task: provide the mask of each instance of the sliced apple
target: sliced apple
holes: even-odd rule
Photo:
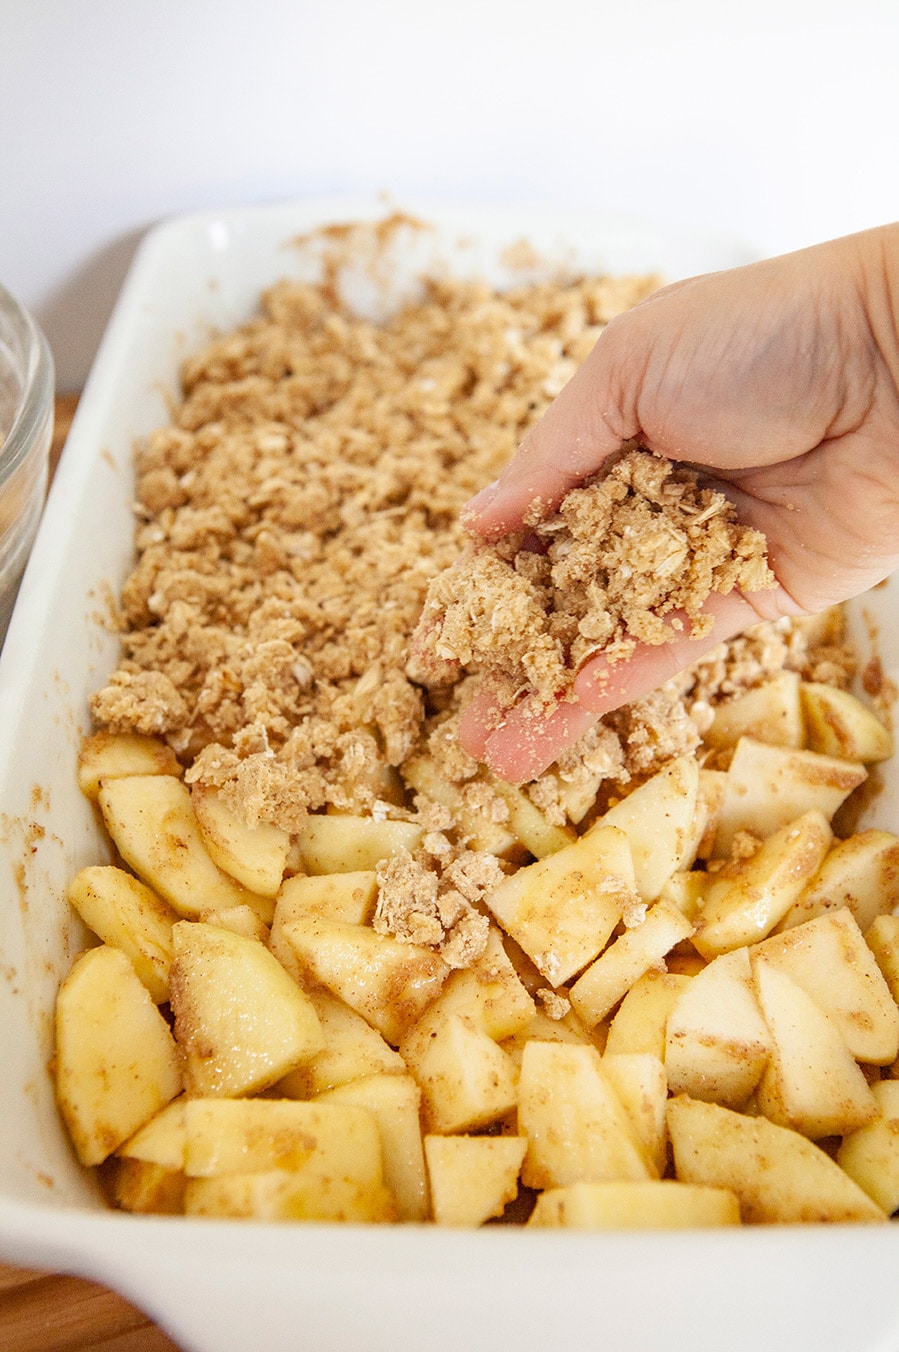
[[[795,671],[783,670],[759,685],[732,699],[715,706],[713,722],[703,735],[705,744],[715,748],[734,747],[742,736],[747,736],[769,745],[797,748],[805,747],[805,722],[800,695],[800,677]]]
[[[56,1008],[56,1090],[60,1109],[80,1161],[86,1165],[98,1165],[180,1092],[182,1082],[177,1049],[167,1024],[125,954],[116,948],[101,946],[89,950],[77,959],[59,990]]]
[[[272,900],[254,895],[217,867],[206,850],[188,789],[180,780],[168,775],[144,775],[102,780],[99,792],[99,805],[107,828],[120,854],[140,878],[166,900],[184,918],[205,918],[211,911],[249,903],[268,924],[273,914]]]
[[[68,900],[91,930],[107,945],[118,948],[126,954],[156,1003],[168,1000],[169,975],[173,954],[172,928],[178,917],[177,913],[150,888],[126,871],[112,866],[88,866],[80,871],[71,882],[67,892]]]
[[[886,1213],[821,1149],[799,1133],[755,1116],[746,1116],[719,1105],[703,1102],[681,1095],[669,1101],[668,1124],[677,1178],[684,1182],[728,1189],[738,1197],[743,1224],[818,1222],[883,1222]]]
[[[400,1052],[422,1091],[424,1118],[428,1131],[437,1134],[472,1131],[499,1121],[516,1106],[517,1071],[514,1062],[476,1023],[459,1014],[449,1014],[436,1028],[429,1024],[425,1036],[420,1028],[414,1026],[400,1044]]]
[[[845,906],[852,912],[861,930],[865,933],[879,915],[890,913],[899,901],[899,837],[889,832],[872,828],[834,842],[818,871],[808,882],[794,904],[780,923],[777,929],[786,929],[831,910]]]
[[[766,940],[756,948],[755,954],[790,975],[831,1018],[852,1055],[857,1060],[879,1065],[889,1065],[899,1053],[899,1008],[850,910],[843,908],[832,911]]]
[[[883,1080],[872,1085],[872,1093],[877,1104],[878,1116],[871,1122],[845,1137],[836,1155],[837,1163],[887,1214],[894,1214],[899,1207],[899,1080]]]
[[[757,1110],[772,1122],[789,1127],[812,1139],[845,1134],[869,1122],[876,1115],[876,1105],[866,1080],[832,1020],[793,978],[759,953],[753,954],[753,970],[759,1004],[771,1035],[771,1051],[757,1091]]]
[[[377,1123],[381,1139],[384,1181],[396,1203],[398,1220],[418,1223],[428,1216],[428,1193],[420,1119],[421,1092],[409,1074],[376,1074],[345,1083],[318,1096],[317,1102],[354,1105],[369,1110]]]
[[[182,1056],[187,1092],[192,1096],[212,1095],[230,1097],[256,1093],[268,1087],[321,1050],[324,1041],[319,1021],[311,1001],[260,942],[202,922],[180,921],[174,928],[175,958],[170,977],[171,1006],[175,1019],[175,1031]]]
[[[693,941],[695,947],[706,959],[765,938],[793,904],[807,881],[818,869],[830,845],[831,831],[826,819],[818,810],[812,810],[780,829],[763,841],[757,852],[747,860],[735,861],[716,874],[708,889],[704,906],[697,919]]]
[[[215,790],[195,783],[191,790],[191,798],[204,843],[213,861],[224,871],[252,892],[261,896],[274,897],[280,887],[291,844],[289,833],[267,822],[249,826],[227,805]]]
[[[315,875],[374,870],[381,861],[404,849],[414,853],[420,846],[424,832],[421,826],[407,821],[339,814],[315,814],[308,817],[297,841],[302,871]]]
[[[893,736],[871,709],[849,691],[827,684],[804,682],[801,687],[801,695],[808,731],[808,743],[812,750],[825,755],[868,764],[887,760],[894,752]]]
[[[96,801],[102,780],[137,775],[159,774],[180,777],[181,767],[173,750],[161,739],[136,733],[114,733],[103,730],[83,739],[79,750],[77,776],[79,787],[91,801]]]
[[[533,1227],[585,1230],[659,1230],[708,1228],[741,1224],[738,1198],[728,1189],[689,1184],[670,1180],[646,1180],[625,1182],[577,1183],[544,1191],[538,1198],[528,1224]]]
[[[517,1196],[518,1178],[527,1145],[526,1139],[518,1136],[444,1136],[433,1134],[425,1137],[424,1145],[432,1198],[433,1218],[439,1226],[476,1228],[488,1220],[502,1215],[505,1206]]]
[[[437,995],[450,970],[435,951],[381,934],[368,927],[332,920],[320,915],[310,915],[284,924],[282,934],[293,949],[300,968],[306,977],[325,986],[361,1015],[392,1044],[396,1045],[406,1030]]]
[[[603,826],[587,833],[575,843],[506,877],[484,900],[503,929],[515,939],[550,984],[558,987],[600,952],[628,904],[640,903],[634,885],[633,863],[626,833],[615,826]]]
[[[749,955],[744,948],[719,956],[687,983],[670,1010],[667,1022],[665,1061],[671,1093],[687,1093],[693,1098],[715,1102],[737,1109],[744,1107],[760,1079],[770,1054],[771,1038],[755,997]]]
[[[599,1053],[592,1047],[558,1043],[530,1042],[524,1048],[521,1067],[518,1114],[519,1130],[529,1141],[521,1178],[526,1185],[539,1189],[566,1185],[573,1182],[645,1179],[654,1176],[655,1168],[634,1124],[603,1067]]]
[[[693,977],[650,968],[628,991],[611,1021],[605,1048],[606,1054],[625,1053],[649,1053],[664,1061],[666,1054],[666,1025],[672,1009],[683,991],[687,988]]]
[[[654,901],[672,874],[691,865],[699,842],[696,829],[699,786],[699,764],[693,754],[683,756],[671,762],[606,812],[590,830],[594,831],[610,825],[620,828],[627,836],[632,854],[636,889],[645,901]]]
[[[666,901],[659,901],[649,910],[641,924],[626,930],[609,946],[571,987],[570,996],[573,1008],[587,1027],[593,1027],[606,1016],[637,980],[651,968],[657,966],[671,949],[692,934],[693,926],[676,906]]]
[[[867,779],[867,771],[862,763],[819,754],[808,750],[772,746],[748,737],[741,737],[728,770],[715,840],[714,856],[729,858],[734,837],[738,831],[749,831],[761,838],[767,838],[811,810],[817,810],[830,820],[849,794]]]

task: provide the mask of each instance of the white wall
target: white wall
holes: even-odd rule
[[[375,190],[448,198],[523,201],[605,209],[735,234],[763,252],[775,252],[899,217],[899,2],[888,0],[534,0],[73,0],[0,0],[0,280],[36,310],[54,345],[61,389],[81,384],[136,241],[150,223],[181,210],[328,192]]]

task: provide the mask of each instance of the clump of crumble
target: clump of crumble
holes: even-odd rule
[[[600,649],[612,662],[628,657],[637,645],[669,642],[688,625],[694,637],[707,633],[713,621],[701,608],[713,592],[754,591],[775,585],[761,532],[739,525],[733,505],[720,492],[701,486],[695,473],[630,444],[602,473],[569,492],[552,515],[543,514],[538,503],[523,531],[514,532],[493,543],[471,543],[459,561],[431,583],[415,641],[412,669],[425,682],[441,683],[453,663],[485,672],[508,703],[525,690],[546,706],[566,694],[580,665]]]
[[[487,942],[489,923],[486,914],[477,909],[476,904],[502,881],[504,875],[496,858],[488,853],[468,850],[454,851],[448,848],[430,856],[426,852],[418,857],[403,849],[381,863],[377,871],[379,890],[373,925],[378,932],[389,934],[408,942],[436,948],[450,967],[463,968],[471,965],[483,952]]]
[[[606,321],[653,290],[652,278],[591,279],[530,284],[500,295],[483,283],[428,281],[421,296],[378,325],[357,316],[342,303],[331,266],[321,287],[283,281],[264,294],[260,315],[193,356],[183,366],[184,397],[171,425],[153,434],[137,453],[137,563],[121,594],[122,656],[119,667],[91,702],[95,724],[113,731],[142,731],[164,736],[187,767],[186,780],[215,787],[248,822],[269,821],[296,832],[310,810],[371,811],[375,802],[397,799],[396,770],[415,750],[430,711],[421,688],[405,674],[409,642],[430,582],[457,557],[466,539],[458,515],[465,501],[496,474],[592,346]]]

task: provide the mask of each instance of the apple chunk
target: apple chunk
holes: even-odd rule
[[[205,847],[189,792],[181,780],[168,775],[144,775],[102,780],[98,799],[105,824],[120,854],[140,878],[166,900],[184,918],[204,918],[214,911],[242,904],[252,905],[266,922],[271,921],[273,908],[270,899],[257,897],[216,866]]]
[[[742,736],[747,736],[766,744],[800,748],[805,745],[805,726],[800,694],[800,677],[795,671],[783,670],[772,678],[738,696],[715,707],[713,721],[704,735],[705,744],[715,748],[734,747]]]
[[[871,710],[850,692],[827,684],[804,682],[801,687],[801,696],[807,724],[809,745],[812,750],[827,755],[869,764],[885,760],[893,754],[894,746],[892,734]]]
[[[794,904],[777,928],[786,929],[831,910],[847,907],[853,914],[861,930],[865,933],[878,916],[890,913],[899,901],[899,837],[892,833],[873,828],[834,842],[817,873],[810,879]]]
[[[287,878],[278,891],[268,944],[276,958],[295,979],[300,980],[301,970],[294,948],[284,934],[285,927],[294,921],[317,915],[349,924],[360,925],[368,923],[374,913],[378,892],[377,874],[373,869],[335,874],[298,875]]]
[[[421,826],[410,822],[340,814],[316,814],[309,815],[297,840],[303,870],[308,874],[317,875],[373,870],[383,860],[403,849],[413,852],[420,847],[424,832]]]
[[[126,956],[118,949],[102,946],[87,951],[77,960],[60,988],[56,1009],[56,1090],[60,1108],[81,1163],[98,1165],[182,1089],[177,1050],[168,1026]]]
[[[771,1034],[771,1053],[757,1091],[758,1110],[774,1123],[792,1128],[813,1139],[850,1132],[874,1118],[877,1108],[866,1080],[832,1020],[796,981],[759,953],[753,955],[753,968],[760,1007]]]
[[[528,1224],[533,1227],[566,1228],[581,1230],[659,1230],[731,1226],[740,1224],[739,1202],[729,1189],[683,1183],[672,1180],[647,1180],[625,1182],[579,1183],[544,1191],[538,1198]]]
[[[885,1080],[874,1084],[872,1090],[878,1109],[877,1118],[844,1138],[837,1154],[837,1162],[871,1198],[890,1215],[899,1209],[899,1080]]]
[[[699,762],[691,753],[674,760],[608,810],[591,831],[606,825],[615,825],[625,832],[631,849],[637,891],[646,902],[656,900],[664,884],[673,873],[692,864],[697,844],[697,809],[699,793]]]
[[[680,973],[665,972],[651,968],[628,991],[611,1021],[605,1048],[606,1054],[627,1053],[649,1053],[664,1061],[666,1056],[666,1025],[672,1009],[681,994],[694,978]]]
[[[290,847],[290,837],[288,833],[268,823],[249,826],[228,807],[216,791],[206,786],[193,785],[191,797],[203,840],[211,857],[219,867],[251,891],[262,896],[273,897],[280,887]]]
[[[435,1027],[425,1014],[425,1028],[414,1026],[400,1044],[400,1052],[422,1090],[424,1119],[429,1132],[440,1134],[469,1131],[484,1127],[504,1117],[516,1104],[516,1067],[511,1057],[473,1020],[459,1014],[450,1014]]]
[[[669,1101],[668,1122],[677,1178],[684,1182],[729,1189],[737,1196],[744,1224],[814,1222],[885,1221],[885,1213],[827,1154],[801,1134],[758,1117],[746,1116],[716,1104],[705,1103],[682,1095]]]
[[[744,1107],[760,1079],[771,1048],[771,1037],[758,1006],[753,987],[750,961],[746,948],[716,957],[705,969],[689,980],[673,1005],[667,1020],[665,1062],[671,1091],[736,1109]]]
[[[603,826],[591,830],[575,843],[506,877],[484,900],[501,926],[517,942],[552,986],[561,985],[599,953],[629,904],[640,903],[635,889],[633,864],[626,834],[616,826]]]
[[[634,1122],[625,1108],[594,1047],[554,1042],[529,1042],[523,1050],[519,1088],[518,1122],[520,1132],[528,1138],[528,1148],[522,1175],[525,1184],[537,1188],[563,1186],[574,1182],[647,1179],[656,1172]]]
[[[667,1161],[667,1140],[666,1113],[668,1093],[668,1081],[664,1064],[658,1057],[644,1053],[629,1053],[610,1054],[606,1052],[602,1059],[602,1066],[617,1095],[630,1117],[653,1165],[654,1171],[660,1175],[665,1172]]]
[[[617,1004],[634,983],[651,968],[657,966],[670,950],[693,933],[693,927],[680,910],[670,902],[660,901],[653,906],[639,925],[624,931],[596,960],[573,985],[570,992],[573,1008],[586,1026],[593,1027]]]
[[[103,730],[84,739],[79,750],[77,776],[80,789],[87,797],[96,802],[102,780],[138,775],[159,774],[180,777],[181,767],[174,752],[166,743],[155,737],[134,733],[113,733]]]
[[[394,1045],[438,993],[450,970],[437,953],[430,949],[381,934],[366,926],[332,920],[326,916],[310,914],[303,918],[295,918],[283,925],[282,935],[294,950],[301,972],[310,980],[324,985],[364,1018]]]
[[[867,772],[861,762],[820,755],[809,750],[772,746],[748,737],[741,737],[726,775],[724,798],[718,819],[714,852],[717,857],[728,858],[736,832],[747,830],[760,837],[767,837],[811,810],[819,810],[829,821],[847,796],[867,778]]]
[[[501,1215],[506,1205],[516,1197],[518,1177],[527,1145],[524,1137],[449,1136],[427,1135],[424,1142],[431,1191],[434,1220],[438,1225],[458,1227],[477,1227],[490,1219]]]
[[[767,963],[790,975],[832,1019],[850,1052],[859,1061],[880,1065],[890,1064],[899,1053],[899,1009],[869,947],[850,911],[844,908],[832,911],[766,940],[754,952]]]
[[[173,954],[172,927],[178,919],[177,913],[148,887],[127,871],[111,866],[88,866],[80,871],[68,886],[68,900],[93,932],[107,945],[121,949],[128,957],[156,1003],[168,1000],[169,975]]]
[[[319,1096],[316,1102],[354,1105],[369,1110],[377,1123],[381,1139],[385,1184],[396,1202],[398,1219],[405,1221],[421,1221],[427,1218],[428,1200],[420,1116],[420,1089],[409,1074],[377,1074],[346,1083]]]
[[[750,859],[735,861],[716,874],[708,889],[702,910],[697,918],[693,944],[707,961],[720,954],[765,938],[790,908],[808,879],[817,871],[829,847],[832,836],[829,824],[823,814],[813,809],[769,836]]]
[[[402,1058],[364,1018],[323,987],[314,987],[307,993],[318,1017],[324,1041],[324,1047],[310,1059],[278,1081],[277,1090],[287,1097],[306,1099],[357,1079],[384,1074],[402,1074],[405,1068]]]
[[[175,1018],[175,1031],[182,1055],[188,1094],[233,1097],[262,1091],[321,1050],[324,1040],[314,1005],[260,942],[202,922],[180,921],[174,928],[175,958],[170,976],[171,1007]]]
[[[383,1182],[381,1144],[377,1123],[369,1111],[352,1104],[308,1103],[270,1099],[200,1099],[188,1101],[185,1112],[186,1152],[185,1212],[191,1215],[280,1220],[384,1221],[394,1218],[393,1203]]]

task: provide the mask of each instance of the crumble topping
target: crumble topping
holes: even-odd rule
[[[548,987],[537,989],[536,995],[541,1004],[544,1013],[554,1021],[560,1021],[566,1018],[571,1011],[572,1006],[568,997]]]
[[[96,724],[114,731],[144,730],[163,734],[187,766],[187,780],[216,787],[249,823],[265,819],[295,832],[309,810],[368,811],[380,797],[385,768],[398,767],[413,750],[431,708],[405,670],[409,644],[430,581],[458,556],[465,540],[458,513],[469,496],[495,476],[613,313],[647,296],[655,281],[645,278],[530,284],[501,296],[482,283],[427,282],[421,297],[378,326],[352,314],[339,299],[331,270],[322,287],[283,281],[264,294],[260,315],[190,358],[183,367],[184,398],[171,426],[155,432],[137,452],[137,564],[122,591],[122,663],[91,704]]]
[[[504,876],[496,858],[488,853],[464,850],[441,849],[429,858],[426,838],[424,858],[415,856],[403,849],[382,862],[377,869],[379,892],[373,923],[375,930],[415,944],[436,948],[450,967],[460,968],[470,966],[485,949],[489,928],[487,916],[476,908],[476,904],[501,881]]]

